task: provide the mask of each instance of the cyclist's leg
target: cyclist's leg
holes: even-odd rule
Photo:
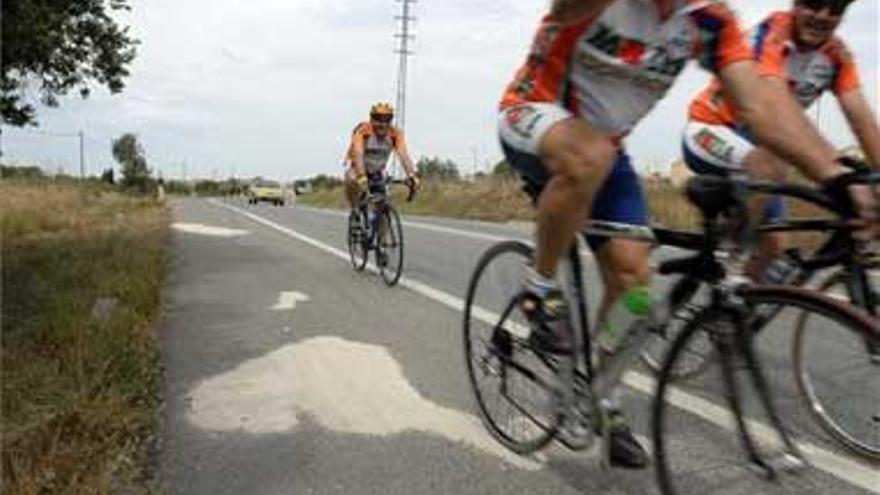
[[[782,232],[762,234],[758,251],[750,260],[746,270],[755,280],[762,281],[769,265],[772,260],[782,254],[788,246],[789,236]],[[770,181],[781,182],[785,179],[786,162],[765,148],[759,146],[750,151],[744,159],[744,166],[751,176]],[[753,218],[762,218],[755,215],[763,215],[763,221],[776,221],[781,220],[787,215],[783,198],[779,196],[769,197],[765,195],[756,195],[750,206]]]
[[[750,177],[771,181],[783,181],[785,173],[785,162],[765,149],[754,145],[747,133],[722,125],[715,125],[692,121],[686,126],[683,142],[683,153],[685,162],[690,169],[698,174],[724,175],[746,172]],[[747,271],[755,280],[761,280],[769,262],[783,251],[787,244],[787,236],[782,232],[762,235],[757,253],[750,261]],[[785,206],[782,197],[756,194],[749,199],[749,207],[752,217],[766,221],[779,220],[785,216]]]
[[[522,167],[517,163],[511,163],[524,177],[543,188],[537,202],[537,229],[535,269],[542,277],[553,278],[559,261],[570,248],[576,232],[583,222],[589,205],[614,163],[616,147],[607,136],[593,130],[590,125],[557,105],[544,103],[521,104],[502,111],[499,126],[502,142],[508,149],[540,158],[540,170]]]
[[[590,236],[588,240],[597,257],[606,290],[599,311],[599,321],[603,320],[614,301],[630,287],[649,285],[650,279],[649,255],[651,247],[649,243],[630,239]],[[647,203],[638,178],[626,153],[621,152],[610,176],[595,198],[591,219],[635,225],[648,225],[648,210]]]
[[[602,303],[599,310],[599,320],[603,321],[612,305],[628,288],[649,285],[650,273],[649,263],[650,243],[627,239],[590,236],[588,242],[595,253],[605,287]],[[592,210],[592,219],[637,225],[648,225],[647,203],[637,176],[626,154],[621,152],[612,172],[596,196]],[[619,386],[610,396],[611,414],[611,460],[614,465],[635,468],[646,467],[648,455],[629,430],[626,419],[620,410],[620,397],[622,390]]]
[[[534,326],[531,336],[535,344],[552,352],[568,352],[572,342],[566,300],[555,280],[555,272],[560,259],[572,245],[577,230],[584,220],[598,185],[602,183],[612,164],[615,148],[607,138],[591,130],[585,122],[575,118],[566,109],[551,103],[528,103],[502,110],[499,120],[499,131],[502,147],[508,161],[529,185],[531,194],[537,198],[536,254],[533,267],[528,270],[523,290],[521,309]]]

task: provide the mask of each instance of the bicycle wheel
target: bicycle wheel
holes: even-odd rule
[[[367,218],[361,211],[353,210],[349,213],[348,222],[347,242],[351,263],[356,271],[362,271],[367,263],[368,255],[367,239],[365,230]]]
[[[397,211],[390,205],[386,205],[379,226],[376,256],[380,273],[385,283],[389,286],[396,285],[401,275],[403,263],[403,251],[404,247],[401,223]]]
[[[797,418],[796,403],[777,400],[791,394],[773,374],[774,356],[780,349],[761,349],[761,364],[755,352],[748,351],[754,361],[749,360],[744,348],[753,349],[757,334],[737,334],[748,323],[748,315],[738,319],[710,308],[699,315],[683,329],[673,344],[661,370],[654,400],[652,421],[656,472],[662,494],[791,494],[870,493],[870,489],[858,480],[851,481],[835,477],[833,469],[816,467],[796,461],[792,449],[783,447]],[[870,321],[827,296],[796,287],[744,287],[740,292],[749,316],[767,308],[782,307],[772,325],[778,325],[804,311],[857,335],[869,335],[877,332]],[[719,357],[719,365],[710,367],[702,376],[683,385],[675,385],[669,374],[693,337],[701,333],[709,335]],[[741,335],[733,346],[729,339],[733,334]],[[787,418],[784,427],[779,420],[783,417]],[[730,423],[729,416],[739,421]],[[772,473],[763,466],[772,466]]]
[[[880,339],[867,337],[827,323],[812,313],[803,313],[797,320],[792,348],[792,354],[799,391],[812,415],[828,434],[854,453],[880,463],[880,349]],[[847,273],[839,271],[827,278],[818,288],[824,293],[847,302]],[[880,308],[875,307],[871,309],[874,319],[880,312]]]
[[[571,356],[555,356],[551,358],[533,349],[527,342],[528,324],[518,308],[517,301],[525,270],[532,257],[532,248],[520,242],[509,241],[497,244],[488,250],[480,259],[469,283],[464,311],[464,347],[468,373],[482,420],[492,435],[510,450],[522,454],[537,450],[549,443],[557,433],[560,421],[556,380],[556,370],[562,359],[571,359]]]

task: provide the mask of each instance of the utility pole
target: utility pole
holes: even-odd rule
[[[405,127],[406,95],[406,88],[408,57],[414,54],[410,49],[410,41],[414,40],[415,36],[411,34],[410,23],[417,19],[410,15],[410,5],[416,3],[416,0],[396,0],[401,6],[401,14],[394,17],[400,22],[400,31],[394,35],[399,41],[394,53],[398,54],[399,60],[397,84],[396,107],[396,124],[402,131]]]
[[[85,175],[84,152],[84,133],[81,129],[78,133],[79,141],[79,150],[80,172],[80,178],[85,180]]]

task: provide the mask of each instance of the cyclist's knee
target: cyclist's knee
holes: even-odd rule
[[[580,190],[585,190],[599,180],[605,177],[615,163],[619,150],[608,137],[594,132],[585,123],[572,119],[561,123],[553,128],[547,135],[542,145],[542,156],[551,175],[563,177]]]

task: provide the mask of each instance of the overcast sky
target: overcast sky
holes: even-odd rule
[[[132,11],[119,17],[141,42],[125,91],[115,96],[97,90],[90,99],[65,98],[58,109],[39,108],[40,128],[24,131],[4,126],[2,145],[6,159],[74,172],[79,164],[78,139],[40,134],[85,132],[86,168],[91,175],[112,164],[110,140],[126,131],[136,133],[144,145],[150,166],[167,177],[179,177],[185,166],[190,177],[261,176],[287,180],[323,173],[341,174],[340,161],[353,125],[366,117],[370,104],[377,100],[395,101],[397,59],[393,53],[398,3],[389,0],[132,0]],[[522,62],[537,22],[548,0],[420,0],[414,6],[415,56],[410,60],[407,135],[413,157],[432,156],[453,159],[469,174],[475,165],[482,170],[501,157],[495,131],[496,107],[502,90]],[[664,170],[679,154],[679,137],[690,97],[706,82],[706,75],[692,66],[681,77],[677,86],[628,139],[628,148],[642,170]],[[860,65],[865,91],[876,113],[878,94],[878,1],[861,0],[851,7],[839,32],[850,45]],[[820,127],[839,146],[853,142],[832,97],[822,99]],[[729,0],[749,28],[772,10],[789,6],[790,0]]]

